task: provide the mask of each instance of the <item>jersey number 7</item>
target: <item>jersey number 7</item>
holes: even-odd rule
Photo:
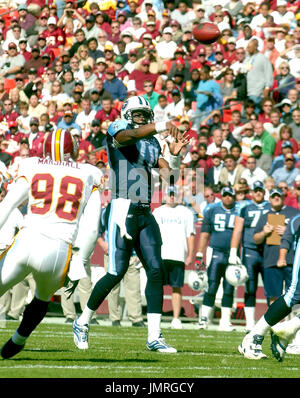
[[[66,176],[61,179],[58,198],[53,198],[54,184],[54,177],[50,174],[35,174],[32,180],[31,187],[31,195],[36,200],[41,200],[41,204],[37,205],[35,204],[31,205],[31,212],[35,214],[45,215],[50,210],[53,200],[56,200],[55,213],[60,218],[72,221],[76,219],[79,208],[83,190],[83,183],[80,179],[70,176]]]

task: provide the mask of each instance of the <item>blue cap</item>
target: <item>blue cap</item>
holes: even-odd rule
[[[273,188],[275,189],[271,189],[270,193],[270,197],[274,196],[276,194],[280,196],[283,196],[283,193],[281,189],[279,188]]]
[[[235,192],[233,188],[231,187],[226,187],[222,188],[221,192],[221,196],[225,196],[225,194],[228,194],[232,196],[235,196]]]
[[[289,141],[284,141],[282,144],[281,148],[285,148],[288,147],[293,148],[293,146],[291,142]]]
[[[254,190],[259,189],[264,190],[265,188],[263,182],[260,181],[256,181],[252,184],[252,188],[250,189]]]

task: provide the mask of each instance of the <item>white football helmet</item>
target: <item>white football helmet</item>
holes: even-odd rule
[[[133,119],[132,112],[138,110],[143,111],[146,115],[147,119],[147,123],[145,124],[152,123],[154,120],[154,113],[152,109],[148,100],[141,96],[134,96],[129,98],[128,98],[124,103],[121,109],[121,118],[134,125],[136,124]]]
[[[208,284],[208,280],[207,273],[205,272],[189,271],[187,279],[187,283],[190,288],[196,291],[201,291],[207,288]]]
[[[238,286],[242,285],[247,281],[249,277],[245,266],[241,264],[229,264],[226,269],[225,276],[226,279],[228,283],[229,283],[233,286]]]

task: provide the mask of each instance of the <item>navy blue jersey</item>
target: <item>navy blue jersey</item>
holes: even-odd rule
[[[237,203],[230,209],[226,209],[221,202],[220,202],[210,207],[205,214],[202,224],[201,232],[205,232],[210,233],[210,241],[209,246],[218,251],[225,252],[230,251],[230,246],[235,220],[235,216],[239,214],[239,207]]]
[[[107,144],[108,162],[113,174],[110,177],[112,193],[112,199],[119,198],[129,199],[134,203],[150,203],[152,198],[151,173],[151,169],[158,166],[158,160],[161,154],[161,148],[159,142],[155,137],[151,137],[139,140],[134,145],[122,146],[113,137],[120,131],[135,128],[130,124],[123,120],[117,120],[109,125],[107,132]]]
[[[244,219],[244,226],[242,238],[242,246],[255,250],[257,246],[254,242],[253,237],[255,228],[262,214],[268,213],[271,208],[271,203],[267,201],[261,202],[263,203],[257,204],[252,201],[251,203],[241,209],[240,217]]]
[[[299,240],[300,234],[300,213],[294,217],[290,222],[281,240],[280,248],[284,248],[288,250],[292,249],[295,251]]]
[[[291,220],[295,216],[300,213],[298,209],[288,206],[284,206],[278,213],[271,209],[268,213],[261,215],[261,216],[255,228],[254,233],[255,234],[262,231],[268,219],[268,214],[281,214],[285,215],[285,224],[287,228]],[[271,266],[276,266],[279,255],[280,245],[269,245],[265,242],[262,246],[263,246],[264,268],[273,267]],[[288,265],[293,263],[291,256],[292,256],[292,250],[289,250],[287,257],[287,261]]]

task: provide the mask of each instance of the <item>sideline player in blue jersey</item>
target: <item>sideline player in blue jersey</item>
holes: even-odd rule
[[[260,181],[256,181],[251,188],[252,201],[241,210],[240,215],[235,218],[235,225],[231,241],[231,245],[229,261],[230,264],[244,264],[247,270],[249,278],[245,285],[244,306],[246,321],[246,332],[251,330],[255,323],[256,292],[258,285],[258,278],[259,272],[263,276],[263,260],[262,253],[254,242],[253,237],[255,228],[262,214],[267,213],[271,208],[271,204],[267,201],[264,200],[265,191],[264,184]],[[242,262],[238,255],[238,250],[241,242],[242,244]]]
[[[297,215],[290,215],[291,220],[287,225],[281,239],[280,247],[277,249],[275,245],[271,249],[275,254],[277,263],[278,271],[287,269],[289,264],[293,264],[293,268],[289,271],[292,281],[286,284],[290,287],[282,295],[282,287],[277,299],[271,304],[269,308],[252,329],[249,334],[247,334],[238,348],[239,351],[245,358],[257,360],[266,358],[266,356],[262,351],[262,343],[267,332],[271,329],[274,334],[271,334],[272,341],[271,346],[273,354],[278,361],[282,360],[288,343],[292,341],[300,327],[300,319],[296,316],[291,321],[285,322],[279,322],[283,319],[290,313],[293,306],[300,303],[300,281],[299,277],[300,257],[300,245],[299,245],[300,223],[299,210]],[[269,231],[272,226],[269,226],[259,233],[268,235]],[[277,196],[282,195],[281,191],[275,188],[270,193],[271,197],[274,192],[278,191]],[[274,211],[275,203],[273,202],[272,206]],[[267,253],[267,259],[272,256]],[[297,243],[296,254],[294,249]],[[260,219],[263,220],[264,215]]]
[[[207,270],[208,278],[208,289],[205,293],[203,301],[201,316],[198,327],[201,329],[207,329],[209,320],[212,313],[218,288],[222,277],[223,279],[223,294],[221,308],[221,317],[219,330],[232,332],[233,328],[230,321],[233,301],[234,287],[225,280],[225,273],[228,262],[230,247],[230,243],[233,231],[236,215],[238,215],[237,205],[235,201],[235,190],[231,187],[224,187],[221,191],[221,202],[209,208],[204,217],[203,220],[196,258],[203,261],[203,254],[208,245],[212,248],[212,258],[209,266]]]
[[[152,195],[151,184],[151,171],[154,167],[158,168],[162,177],[167,178],[173,173],[174,180],[179,177],[180,151],[189,141],[185,134],[181,133],[171,122],[161,122],[153,123],[153,112],[148,101],[140,96],[133,96],[124,102],[121,112],[121,120],[117,120],[109,126],[107,134],[107,148],[109,163],[112,173],[110,177],[112,186],[112,193],[111,210],[108,225],[109,262],[108,271],[95,285],[87,304],[80,317],[74,321],[73,328],[75,345],[80,349],[88,349],[88,335],[89,325],[93,314],[98,308],[115,285],[120,282],[128,269],[130,256],[134,248],[146,271],[147,281],[145,292],[147,307],[148,337],[146,347],[151,351],[157,351],[165,353],[173,353],[178,351],[166,343],[161,334],[160,326],[163,301],[163,287],[164,279],[163,264],[161,256],[161,239],[159,227],[150,210],[150,204]],[[159,142],[153,136],[167,130],[174,141],[169,146],[170,152],[169,164],[162,156]]]

